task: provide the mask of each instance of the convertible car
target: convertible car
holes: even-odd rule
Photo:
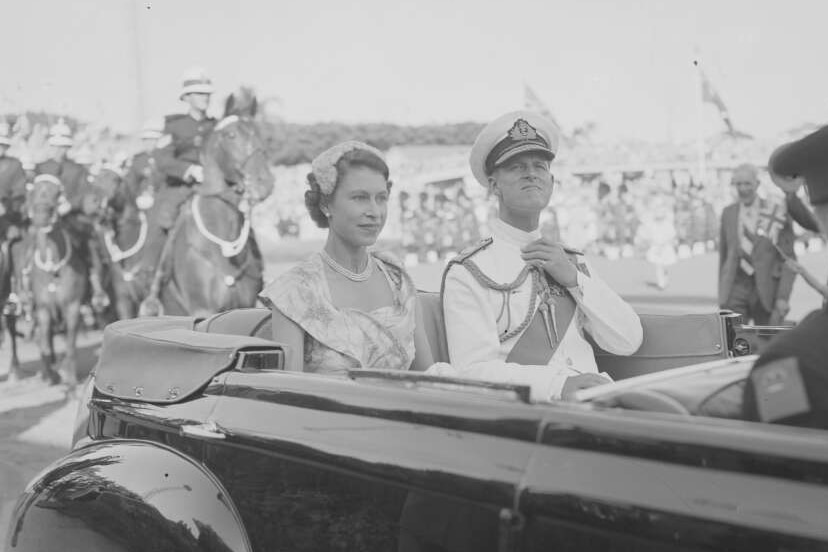
[[[403,372],[354,370],[346,378],[308,374],[286,365],[282,347],[272,339],[269,313],[262,308],[225,312],[204,320],[174,317],[117,322],[106,328],[100,361],[83,390],[72,452],[43,471],[27,486],[13,513],[6,544],[7,550],[220,551],[666,551],[828,551],[828,432],[748,422],[742,419],[742,385],[766,335],[783,329],[743,327],[737,314],[675,315],[642,314],[646,340],[636,355],[620,358],[598,351],[599,368],[613,375],[614,383],[582,391],[577,402],[530,403],[528,388]],[[434,296],[424,296],[429,338],[438,357],[445,354]]]

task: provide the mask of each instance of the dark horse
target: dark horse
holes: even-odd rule
[[[263,262],[251,228],[251,212],[253,206],[264,199],[272,192],[274,180],[268,161],[265,148],[255,123],[256,100],[251,91],[244,88],[227,98],[224,117],[206,140],[201,153],[204,177],[191,201],[186,204],[170,233],[159,264],[165,280],[160,296],[164,313],[203,316],[227,309],[253,306],[263,285]]]
[[[19,247],[14,250],[15,271],[19,273],[16,277],[20,283],[21,293],[25,294],[29,292],[37,328],[37,340],[42,362],[41,377],[53,384],[61,382],[73,387],[77,381],[76,340],[81,318],[81,302],[87,294],[89,283],[89,260],[88,241],[78,227],[59,217],[57,209],[62,191],[59,181],[38,183],[28,192],[26,200],[30,222],[30,227]],[[57,326],[62,323],[65,328],[65,355],[59,370],[55,369],[56,360],[53,339]],[[13,358],[12,374],[19,375],[19,367]]]
[[[138,182],[138,186],[130,187],[128,182],[115,170],[104,166],[96,177],[95,185],[101,192],[106,201],[100,217],[99,240],[103,247],[103,261],[108,273],[106,278],[111,298],[118,319],[134,318],[137,314],[140,303],[147,296],[154,273],[154,265],[153,261],[158,255],[152,252],[152,247],[159,244],[147,244],[148,220],[145,209],[140,209],[139,204],[145,207],[149,192],[147,188],[148,179]]]

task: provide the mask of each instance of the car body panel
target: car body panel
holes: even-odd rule
[[[557,550],[679,551],[700,550],[828,550],[828,433],[742,421],[736,407],[730,419],[691,415],[723,388],[732,389],[747,373],[755,358],[745,357],[649,374],[580,392],[582,402],[529,403],[521,392],[407,372],[357,371],[343,377],[262,368],[236,359],[185,398],[164,404],[110,394],[95,386],[75,435],[84,445],[59,464],[60,473],[87,472],[76,460],[101,448],[101,459],[94,455],[89,481],[104,473],[103,488],[115,489],[121,476],[127,480],[111,518],[120,520],[133,504],[131,497],[149,485],[168,463],[176,465],[178,481],[214,482],[215,497],[204,502],[216,512],[215,500],[225,505],[253,550],[463,551],[538,550],[552,546]],[[632,391],[659,393],[671,399],[654,405],[676,405],[675,412],[618,407],[614,399]],[[14,523],[26,526],[40,494],[28,491]],[[156,473],[134,483],[128,468],[139,464]],[[181,367],[156,365],[155,375]],[[106,465],[107,456],[126,459]]]
[[[741,542],[740,549],[761,550],[828,550],[828,487],[796,481],[630,457],[613,457],[597,452],[546,447],[535,455],[527,474],[521,502],[521,512],[529,519],[543,518],[559,525],[569,523],[568,538],[575,542],[599,529],[619,542],[633,536],[651,543],[661,543],[665,550],[684,547],[703,549],[726,550]]]
[[[403,541],[468,550],[497,550],[499,516],[513,507],[517,489],[534,449],[541,416],[525,404],[503,402],[504,411],[480,412],[478,397],[442,391],[415,393],[404,389],[320,376],[313,379],[301,374],[228,373],[225,380],[221,398],[211,416],[225,437],[207,442],[206,463],[227,485],[251,531],[251,539],[258,550],[277,548],[300,550],[396,550]],[[344,527],[361,527],[359,539]],[[251,493],[249,489],[268,489],[263,493]],[[461,528],[476,525],[476,532]]]
[[[149,550],[157,551],[208,550],[241,552],[250,550],[250,545],[239,516],[222,484],[195,461],[164,445],[138,441],[112,440],[97,443],[74,451],[45,470],[27,486],[16,507],[6,549],[10,551],[48,550],[79,551],[110,550],[118,551]]]

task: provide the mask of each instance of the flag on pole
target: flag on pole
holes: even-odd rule
[[[721,97],[701,68],[699,67],[701,82],[701,96],[702,102],[706,102],[714,105],[718,109],[719,114],[726,126],[729,133],[733,134],[736,131],[733,125],[727,108]]]
[[[524,84],[524,108],[528,110],[535,111],[548,118],[560,129],[560,126],[551,111],[535,92],[528,84]]]

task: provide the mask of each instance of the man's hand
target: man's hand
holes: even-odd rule
[[[197,183],[202,183],[204,178],[203,167],[199,165],[191,165],[187,170],[184,176],[186,181]]]
[[[613,382],[609,379],[596,373],[586,373],[568,377],[565,382],[562,389],[561,396],[561,400],[572,400],[574,393],[582,389],[585,389]]]
[[[805,271],[804,267],[797,261],[791,258],[785,258],[785,265],[794,272],[799,275],[803,275]]]
[[[540,267],[552,278],[565,287],[572,287],[577,285],[577,269],[565,251],[559,244],[545,238],[541,238],[523,247],[522,252],[522,259],[529,264]]]
[[[783,320],[790,310],[790,306],[787,300],[783,299],[776,299],[774,307],[774,311],[778,313],[780,320]]]

